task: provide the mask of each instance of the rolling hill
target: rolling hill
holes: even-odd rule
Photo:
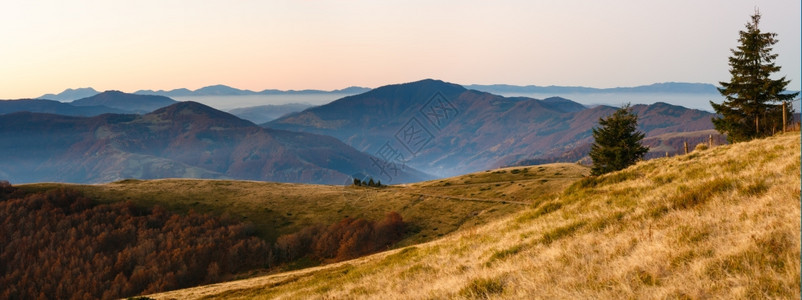
[[[2,223],[8,233],[4,245],[23,248],[35,255],[21,257],[7,247],[0,257],[0,262],[15,266],[20,272],[0,273],[0,281],[4,281],[3,296],[15,298],[37,295],[52,298],[67,298],[80,294],[82,299],[125,297],[143,292],[153,292],[307,267],[331,261],[311,254],[295,259],[287,258],[280,245],[288,238],[325,224],[341,224],[346,220],[378,220],[387,215],[403,216],[400,241],[387,246],[392,248],[430,241],[460,230],[470,229],[514,213],[532,203],[554,194],[587,175],[588,168],[573,164],[534,166],[488,171],[435,181],[378,188],[243,181],[170,179],[156,180],[130,180],[98,185],[80,185],[57,183],[38,183],[12,186],[0,181],[0,210],[6,217]],[[36,229],[19,224],[36,223]],[[72,227],[55,226],[68,221]]]
[[[312,104],[290,103],[289,104],[275,105],[263,105],[251,107],[236,108],[228,111],[230,113],[238,117],[258,124],[268,122],[288,114],[301,111],[313,106]]]
[[[35,99],[19,99],[17,100],[0,100],[0,114],[6,114],[18,112],[27,112],[42,113],[57,114],[71,116],[95,116],[107,113],[129,113],[128,111],[102,106],[77,106],[53,100]]]
[[[144,115],[107,114],[89,118],[21,112],[0,116],[0,143],[6,146],[0,148],[0,155],[11,159],[0,161],[0,177],[16,183],[50,181],[86,183],[108,182],[128,178],[146,179],[179,177],[202,178],[222,178],[295,182],[340,184],[348,181],[350,176],[371,168],[374,158],[358,151],[333,138],[319,135],[261,128],[248,121],[194,102],[180,102]],[[428,176],[409,167],[394,172],[396,182],[420,181]],[[85,103],[105,100],[101,93],[98,98],[82,99]]]
[[[486,223],[499,217],[515,212],[539,199],[553,195],[589,173],[589,168],[573,164],[552,164],[533,167],[517,167],[474,173],[451,178],[377,188],[359,187],[347,185],[318,185],[248,181],[183,179],[125,180],[104,184],[82,185],[55,183],[36,183],[16,186],[27,193],[49,190],[65,186],[77,190],[90,199],[103,203],[131,202],[142,207],[161,206],[171,211],[184,213],[190,210],[218,215],[226,214],[254,224],[260,237],[273,243],[278,235],[296,232],[309,225],[333,223],[345,217],[377,219],[390,211],[398,212],[412,226],[402,245],[409,245],[432,240],[458,230]]]
[[[454,233],[435,241],[329,265],[231,282],[152,295],[156,299],[360,298],[529,298],[533,296],[547,298],[800,298],[800,252],[800,135],[796,132],[760,140],[718,147],[685,155],[641,162],[627,169],[598,177],[589,177],[575,183],[557,195],[534,202],[531,207],[488,224]]]
[[[106,91],[101,93],[96,92],[90,96],[82,98],[66,103],[53,100],[37,99],[0,100],[0,114],[8,114],[16,112],[21,112],[44,113],[71,116],[96,116],[107,113],[118,114],[143,114],[178,102],[166,97],[128,94],[117,91]],[[78,91],[71,92],[66,95],[80,95],[84,92]]]
[[[103,106],[121,110],[133,113],[148,113],[160,108],[177,103],[178,102],[165,96],[142,95],[130,94],[117,91],[106,91],[96,95],[71,101],[70,104],[74,106]]]
[[[266,123],[264,127],[329,135],[337,138],[359,150],[373,154],[391,153],[416,169],[440,176],[452,176],[513,163],[521,160],[551,157],[591,143],[591,128],[596,125],[599,119],[612,113],[616,108],[607,106],[585,107],[568,99],[554,98],[543,100],[521,97],[505,97],[467,89],[459,85],[428,79],[416,82],[381,87],[362,94],[347,97]],[[639,129],[652,136],[673,132],[686,132],[712,129],[711,113],[663,103],[649,105],[634,105],[632,110],[640,116]]]

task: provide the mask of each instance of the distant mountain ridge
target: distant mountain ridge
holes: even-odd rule
[[[546,86],[528,85],[524,86],[503,84],[483,85],[475,84],[469,85],[465,85],[466,88],[493,93],[560,93],[565,94],[598,93],[677,93],[700,94],[718,94],[717,86],[711,84],[701,83],[669,82],[631,87],[601,88],[596,88],[577,86]]]
[[[18,112],[23,112],[46,113],[70,116],[94,116],[109,113],[113,113],[122,114],[131,112],[100,105],[96,106],[76,106],[71,104],[53,100],[33,99],[20,99],[16,100],[0,100],[0,115]]]
[[[294,103],[287,103],[289,104],[271,105],[264,105],[239,108],[228,110],[229,113],[236,115],[236,116],[253,122],[259,124],[271,121],[283,116],[294,112],[298,112],[313,106],[312,104]]]
[[[93,117],[80,117],[24,112],[0,115],[0,156],[8,158],[0,161],[0,178],[17,183],[51,181],[81,183],[100,183],[129,178],[142,179],[169,178],[206,178],[260,180],[283,182],[342,184],[349,182],[351,176],[368,169],[375,158],[354,149],[334,138],[312,134],[262,128],[232,115],[195,102],[179,102],[144,115],[126,114],[105,114]],[[410,168],[397,171],[396,183],[424,180],[431,177]]]
[[[147,113],[163,107],[177,103],[178,102],[165,96],[149,95],[143,95],[129,94],[118,91],[107,91],[93,96],[72,101],[70,104],[74,106],[103,106],[135,113]]]
[[[141,95],[129,94],[117,91],[106,91],[94,95],[69,102],[61,102],[53,100],[37,99],[0,100],[0,114],[6,114],[19,112],[47,113],[71,116],[95,116],[108,113],[123,114],[143,114],[176,103],[177,101],[163,96]]]
[[[407,164],[419,170],[440,176],[450,176],[488,169],[500,165],[507,165],[525,159],[537,159],[544,156],[552,157],[588,143],[592,140],[591,131],[601,117],[609,115],[618,108],[603,105],[590,108],[564,98],[541,100],[524,97],[505,97],[466,88],[461,85],[430,79],[408,83],[383,86],[362,94],[345,97],[325,105],[314,107],[265,123],[264,127],[321,134],[333,136],[365,153],[400,153]],[[663,103],[649,105],[634,105],[632,110],[640,116],[639,129],[651,136],[667,133],[712,129],[711,113]]]
[[[195,90],[183,88],[179,88],[171,90],[139,90],[133,93],[141,95],[154,95],[170,97],[195,96],[227,96],[250,95],[287,95],[310,94],[356,94],[365,92],[370,90],[370,88],[360,87],[354,86],[330,91],[313,89],[295,90],[289,90],[267,89],[260,91],[255,91],[239,89],[220,84],[203,87]],[[49,93],[36,98],[37,99],[55,100],[65,102],[67,102],[96,95],[101,93],[90,87],[86,88],[67,89],[57,94]]]
[[[576,86],[550,86],[497,84],[485,85],[478,84],[462,85],[466,88],[498,94],[511,93],[551,93],[555,94],[564,93],[668,93],[718,94],[718,92],[715,85],[702,83],[666,82],[633,87],[599,88]],[[219,84],[204,87],[194,90],[183,88],[168,90],[138,90],[133,94],[150,95],[158,95],[170,97],[195,96],[212,96],[261,95],[324,94],[328,93],[335,94],[356,94],[368,92],[371,88],[353,86],[341,89],[328,91],[314,89],[290,90],[267,89],[260,91],[255,91],[244,89],[239,89]],[[36,98],[61,101],[70,101],[92,96],[101,93],[89,87],[85,88],[69,89],[57,94],[46,94]]]
[[[88,88],[67,89],[58,94],[46,94],[39,97],[36,99],[42,99],[62,101],[70,101],[74,100],[93,96],[101,93],[90,87],[86,87]]]
[[[311,89],[301,90],[286,90],[268,89],[260,91],[256,91],[239,89],[223,85],[212,85],[195,90],[191,90],[184,88],[169,90],[141,90],[134,92],[134,94],[147,95],[158,95],[170,97],[195,96],[231,96],[254,95],[284,95],[307,94],[356,94],[365,92],[370,90],[370,88],[358,87],[350,87],[342,89],[328,91]]]

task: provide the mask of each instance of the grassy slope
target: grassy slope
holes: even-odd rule
[[[173,211],[186,211],[193,209],[198,212],[228,214],[254,223],[260,236],[272,242],[278,235],[294,232],[311,224],[331,224],[347,216],[377,220],[383,217],[386,212],[395,211],[401,214],[405,221],[411,224],[411,235],[400,243],[406,245],[432,240],[461,228],[474,226],[520,210],[547,194],[558,192],[588,173],[588,168],[574,164],[555,164],[542,167],[520,167],[494,172],[482,172],[441,180],[381,188],[342,186],[291,184],[245,181],[170,179],[158,180],[128,180],[102,185],[68,185],[84,192],[90,198],[106,202],[129,201],[144,206],[161,205]],[[41,183],[18,186],[31,191],[63,185],[52,183]],[[531,191],[540,191],[546,194],[536,194]]]
[[[431,242],[332,265],[156,295],[156,298],[194,298],[204,296],[228,298],[444,298],[481,296],[512,298],[759,298],[767,297],[800,298],[800,137],[795,133],[767,139],[716,148],[683,156],[647,161],[620,172],[578,182],[560,195],[514,215]]]

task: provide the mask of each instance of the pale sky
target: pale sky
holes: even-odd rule
[[[336,89],[352,86],[371,87],[434,78],[461,84],[569,85],[604,88],[674,81],[712,83],[729,80],[727,57],[756,6],[763,13],[762,30],[777,33],[780,41],[775,48],[782,74],[792,80],[789,89],[800,90],[800,1],[711,0],[629,1],[568,0],[564,1],[197,1],[158,0],[152,1],[22,1],[0,1],[0,99],[32,97],[80,87],[131,92],[141,89],[197,88],[220,83],[242,89]]]

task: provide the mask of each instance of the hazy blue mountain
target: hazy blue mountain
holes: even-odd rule
[[[542,100],[542,105],[547,108],[553,110],[566,113],[569,112],[577,112],[586,109],[584,105],[578,103],[561,97],[550,97]]]
[[[246,120],[259,124],[271,121],[290,113],[299,112],[314,105],[309,104],[291,103],[290,104],[274,105],[265,105],[250,107],[238,108],[230,110],[228,112]]]
[[[188,89],[184,88],[178,88],[180,89],[175,89],[167,91],[168,90],[156,90],[158,91],[150,90],[141,90],[134,92],[134,94],[143,95],[157,95],[169,97],[173,97],[188,96],[192,95],[192,91]]]
[[[18,112],[24,112],[47,113],[74,116],[94,116],[109,113],[131,113],[128,111],[102,106],[77,106],[53,100],[35,99],[21,99],[17,100],[0,100],[0,114],[6,114]]]
[[[502,164],[569,150],[585,144],[592,139],[591,130],[600,119],[618,109],[610,106],[585,107],[580,104],[564,98],[553,98],[542,100],[523,97],[504,97],[437,80],[428,79],[411,83],[383,86],[362,94],[345,97],[325,105],[314,107],[282,117],[262,125],[272,128],[315,133],[333,136],[362,151],[372,154],[392,154],[394,158],[400,154],[407,165],[431,174],[449,176],[487,169]],[[639,126],[648,136],[667,133],[712,129],[711,113],[662,103],[650,105],[634,105],[633,109],[641,118]]]
[[[104,106],[130,112],[139,113],[146,113],[170,105],[175,104],[177,101],[164,96],[146,95],[140,95],[124,93],[119,91],[107,91],[90,97],[79,99],[69,103],[74,106]]]
[[[595,88],[575,86],[540,86],[532,85],[522,86],[501,84],[487,85],[465,85],[466,88],[493,93],[498,93],[502,94],[511,93],[541,93],[564,94],[589,93],[678,93],[701,94],[718,94],[717,87],[711,84],[698,83],[666,82],[668,83],[657,83],[649,85],[630,87],[604,88]]]
[[[222,95],[253,95],[257,93],[249,90],[242,90],[223,85],[212,85],[214,86],[209,86],[198,89],[193,91],[191,95],[196,96]]]
[[[99,93],[99,92],[90,87],[86,88],[67,89],[62,92],[58,94],[46,94],[39,97],[36,99],[42,99],[62,101],[70,101],[74,100],[88,97],[93,96]]]
[[[148,179],[161,178],[225,178],[249,180],[335,184],[346,184],[352,174],[362,174],[376,161],[374,157],[358,151],[334,138],[314,134],[262,128],[232,115],[195,102],[179,102],[144,115],[106,114],[94,117],[80,117],[24,112],[0,115],[0,157],[0,176],[14,183],[52,181],[86,183],[108,182],[128,178]],[[396,183],[430,179],[428,175],[409,168],[397,172]]]
[[[338,90],[327,91],[311,89],[301,90],[286,90],[268,89],[260,91],[243,90],[223,85],[213,85],[194,90],[195,91],[184,88],[171,90],[160,90],[156,91],[152,90],[139,90],[133,94],[148,95],[158,95],[170,97],[199,96],[232,96],[255,95],[286,95],[309,94],[336,94],[349,93],[353,94],[365,92],[370,90],[369,88],[359,87],[350,87]]]

